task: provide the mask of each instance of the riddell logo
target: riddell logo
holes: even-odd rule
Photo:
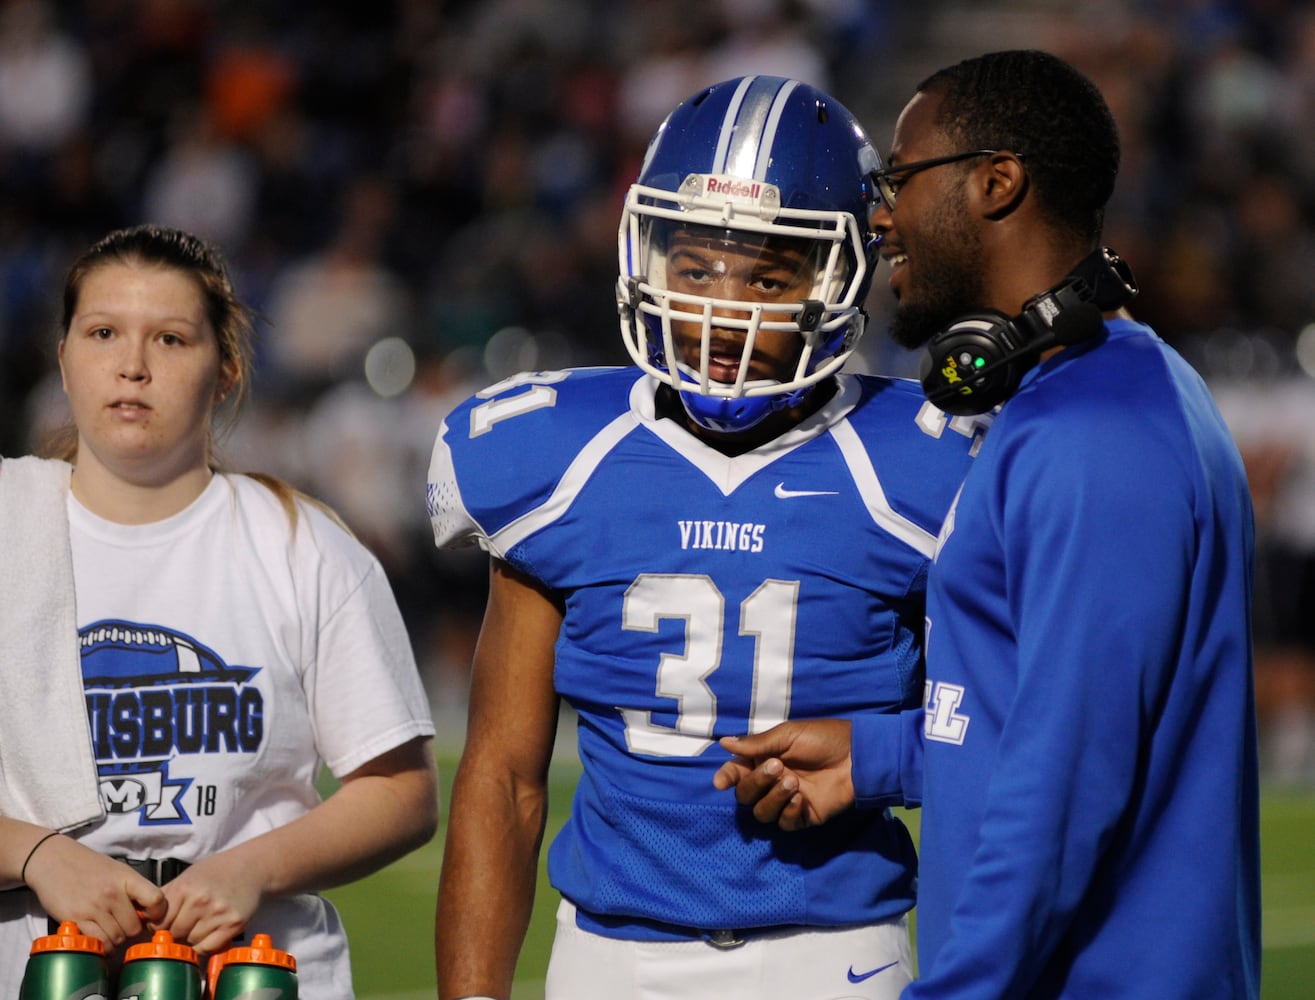
[[[762,195],[762,184],[757,182],[747,182],[734,178],[722,176],[707,176],[706,181],[705,194],[756,200]]]

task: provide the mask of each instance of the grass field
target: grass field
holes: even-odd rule
[[[429,845],[367,879],[329,894],[339,907],[352,941],[354,973],[359,1000],[432,1000],[436,996],[432,949],[434,901],[444,833],[443,829]],[[1262,804],[1262,864],[1264,875],[1263,1000],[1308,1000],[1315,995],[1315,794],[1266,792]],[[542,875],[532,922],[518,968],[514,1000],[540,1000],[557,899]],[[548,836],[552,837],[564,819],[579,765],[565,760],[554,766]],[[445,805],[455,761],[443,755],[439,758]],[[917,812],[906,817],[915,831]]]

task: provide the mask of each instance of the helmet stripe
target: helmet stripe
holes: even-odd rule
[[[740,81],[728,105],[722,124],[711,172],[764,180],[771,161],[772,148],[781,117],[790,94],[798,85],[797,81],[783,81],[777,78],[750,76]]]
[[[736,137],[736,124],[746,93],[757,77],[745,77],[738,85],[728,104],[719,133],[717,147],[711,167],[711,173],[728,173],[726,165],[729,148],[732,138]],[[737,137],[737,144],[743,144],[744,135]]]
[[[780,121],[786,107],[789,96],[798,85],[797,81],[790,81],[778,92],[768,115],[763,137],[759,149],[759,158],[755,168],[754,178],[760,180],[765,179],[770,163]]]

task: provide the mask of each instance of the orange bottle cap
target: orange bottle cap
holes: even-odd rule
[[[218,981],[219,976],[223,968],[227,961],[227,957],[226,953],[214,953],[210,957],[206,970],[205,978],[209,986],[209,995],[213,995],[213,987]]]
[[[127,950],[124,961],[129,962],[137,959],[164,958],[199,964],[196,950],[185,944],[175,942],[170,931],[161,929],[155,932],[151,940],[131,946]]]
[[[296,960],[290,953],[273,948],[271,936],[262,933],[254,935],[250,946],[230,948],[225,954],[225,964],[233,964],[240,963],[278,966],[296,972]]]
[[[76,922],[68,921],[60,924],[56,933],[35,938],[31,946],[31,954],[35,954],[53,951],[62,951],[85,952],[101,955],[105,954],[105,944],[98,938],[81,934]]]

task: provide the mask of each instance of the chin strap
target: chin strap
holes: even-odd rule
[[[751,429],[772,415],[799,405],[812,387],[808,386],[790,392],[731,399],[701,395],[696,392],[679,391],[680,399],[690,419],[703,428],[720,433],[736,433]]]

